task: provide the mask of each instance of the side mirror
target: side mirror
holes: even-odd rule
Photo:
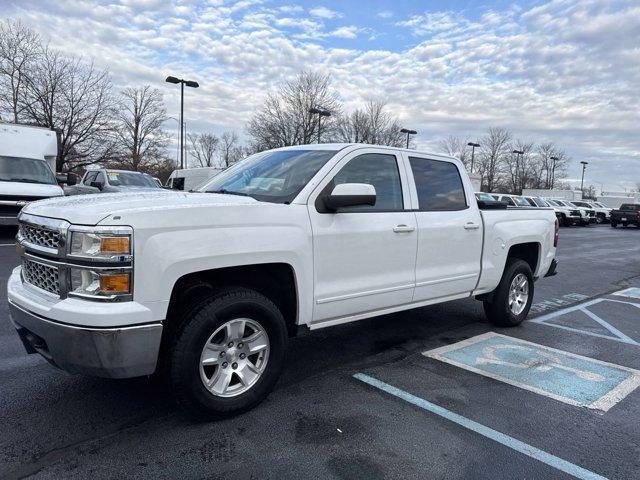
[[[72,186],[77,184],[78,183],[77,180],[78,178],[76,174],[71,172],[68,172],[66,175],[66,183],[68,186]]]
[[[324,197],[324,203],[327,209],[334,212],[341,208],[367,205],[374,206],[376,202],[376,194],[375,187],[369,184],[355,183],[337,184],[329,196]]]
[[[99,189],[101,192],[104,186],[101,182],[96,181],[92,181],[89,186]]]

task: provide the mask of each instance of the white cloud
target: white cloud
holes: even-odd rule
[[[389,40],[403,34],[412,42],[408,46],[376,43],[378,49],[339,49],[332,46],[363,33],[372,34],[369,27],[350,17],[348,25],[323,25],[327,17],[303,18],[300,6],[274,7],[256,2],[222,2],[207,6],[183,1],[177,10],[169,2],[96,5],[90,0],[26,0],[4,8],[3,15],[19,18],[49,39],[52,46],[73,55],[80,51],[94,58],[97,66],[111,70],[116,88],[149,83],[163,90],[170,115],[178,109],[179,91],[162,81],[170,73],[199,80],[201,88],[187,92],[187,121],[190,131],[235,129],[241,131],[270,88],[306,68],[329,72],[348,109],[374,98],[385,99],[404,122],[421,132],[416,140],[423,149],[436,145],[436,140],[450,134],[478,137],[491,125],[508,127],[520,138],[539,141],[554,140],[572,156],[576,164],[570,174],[578,177],[578,159],[590,161],[586,179],[597,178],[609,186],[622,178],[640,179],[640,140],[636,132],[640,108],[638,56],[640,49],[640,8],[635,1],[554,0],[520,12],[517,8],[476,12],[432,11],[402,19],[395,16],[396,26],[382,32]]]
[[[321,18],[328,19],[339,18],[343,16],[343,14],[339,12],[335,11],[323,6],[319,6],[313,8],[308,11],[313,16]]]
[[[394,14],[392,11],[388,10],[384,10],[377,13],[376,16],[380,18],[387,19],[391,18],[395,15]]]
[[[336,29],[329,33],[329,36],[335,37],[337,38],[352,39],[357,37],[358,28],[354,26],[344,26]]]

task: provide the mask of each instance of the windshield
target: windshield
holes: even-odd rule
[[[541,198],[537,197],[534,197],[533,200],[537,206],[542,207],[548,207],[550,206],[546,201]]]
[[[523,197],[519,197],[515,196],[517,197],[512,197],[517,206],[524,207],[529,207],[530,205]]]
[[[477,199],[477,200],[486,201],[495,201],[494,197],[491,194],[479,192],[475,194]]]
[[[108,182],[112,186],[136,187],[155,188],[160,188],[153,178],[146,174],[134,172],[129,172],[107,171]]]
[[[609,208],[607,207],[603,204],[599,202],[594,202],[594,204],[596,207],[603,208]]]
[[[56,179],[49,165],[43,160],[32,159],[16,157],[0,156],[0,181],[45,184],[56,184]]]
[[[233,194],[250,196],[258,200],[279,203],[290,203],[328,160],[336,154],[337,150],[280,150],[262,152],[249,157],[235,166],[218,175],[199,190],[204,192]]]

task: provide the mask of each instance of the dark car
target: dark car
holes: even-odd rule
[[[611,217],[611,226],[615,229],[619,223],[624,227],[633,224],[640,228],[640,204],[622,204],[620,208],[612,210],[610,215]]]
[[[161,188],[151,175],[140,172],[108,169],[88,170],[81,181],[77,184],[70,185],[68,182],[64,190],[65,195],[79,195],[84,194],[109,193],[149,190],[157,190]]]

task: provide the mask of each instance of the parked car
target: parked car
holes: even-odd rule
[[[166,191],[109,195],[88,203],[72,198],[30,203],[21,214],[18,242],[23,264],[15,268],[7,284],[10,314],[28,352],[38,352],[63,370],[119,379],[166,372],[177,399],[193,413],[208,416],[228,415],[248,409],[262,400],[273,387],[285,363],[288,338],[305,330],[323,328],[389,313],[469,297],[482,300],[487,317],[498,326],[518,326],[527,315],[534,295],[534,280],[555,274],[558,224],[552,209],[479,209],[472,184],[462,163],[454,158],[389,147],[354,144],[322,144],[281,148],[255,154],[214,178],[197,193]]]
[[[46,198],[62,196],[64,191],[59,187],[54,171],[56,165],[57,147],[57,138],[55,132],[45,128],[5,123],[0,123],[0,225],[16,225],[19,212],[29,202]]]
[[[614,229],[620,224],[624,227],[631,225],[635,225],[640,228],[640,204],[632,204],[628,203],[626,204],[622,204],[620,208],[611,211],[611,225]]]
[[[573,204],[579,207],[583,207],[595,211],[595,219],[596,223],[601,224],[610,221],[610,214],[612,209],[605,206],[598,205],[596,202],[582,200],[578,201],[572,201]]]
[[[596,213],[594,209],[590,207],[581,206],[576,203],[576,201],[566,201],[567,204],[568,202],[571,206],[572,205],[585,212],[587,217],[587,221],[586,225],[597,222]]]
[[[496,200],[498,200],[507,203],[508,206],[515,207],[530,207],[529,203],[521,196],[505,194],[492,194]]]
[[[86,194],[128,192],[151,190],[158,190],[162,188],[157,183],[152,176],[145,173],[132,171],[108,169],[88,170],[78,184],[68,185],[63,189],[66,196]]]
[[[553,199],[554,203],[558,204],[565,207],[569,209],[573,212],[578,212],[580,215],[580,220],[578,224],[582,226],[586,226],[591,223],[595,222],[595,212],[592,210],[583,207],[579,207],[568,201],[557,199]]]
[[[572,210],[561,205],[552,203],[552,201],[546,200],[540,197],[524,196],[525,200],[532,206],[540,208],[545,207],[549,207],[553,209],[560,223],[560,225],[566,227],[581,223],[581,216],[579,211]]]

